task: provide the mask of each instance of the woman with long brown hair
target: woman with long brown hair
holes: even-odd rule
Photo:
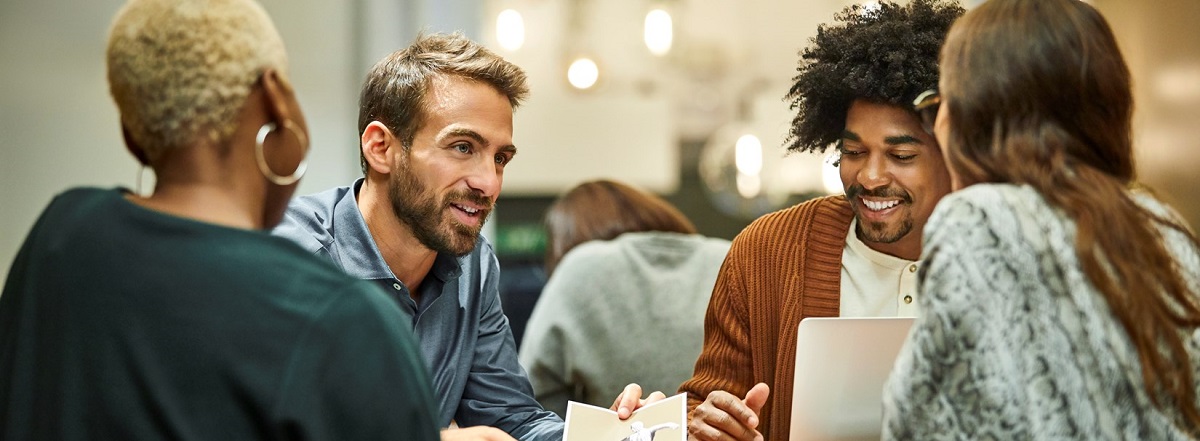
[[[1109,26],[1096,9],[1077,0],[989,0],[965,15],[952,28],[941,53],[940,99],[931,93],[921,103],[945,154],[956,191],[940,202],[925,230],[924,254],[928,261],[919,278],[923,311],[897,364],[885,398],[885,437],[899,439],[1188,439],[1198,434],[1197,388],[1200,263],[1196,238],[1171,210],[1137,184],[1131,133],[1133,104],[1129,72]]]

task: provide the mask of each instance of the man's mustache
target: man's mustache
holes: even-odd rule
[[[448,194],[446,198],[447,203],[466,202],[476,206],[485,211],[490,211],[494,209],[495,204],[492,199],[484,196],[478,192],[472,191],[466,191],[460,190]]]
[[[903,204],[911,204],[912,200],[911,195],[902,189],[890,186],[867,190],[860,184],[855,184],[846,189],[846,195],[848,199],[856,198],[861,196],[881,198],[900,198]]]

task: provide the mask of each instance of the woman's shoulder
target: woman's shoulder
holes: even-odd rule
[[[1002,225],[1007,217],[1014,211],[1014,205],[1031,202],[1036,195],[1031,189],[1011,184],[975,184],[948,194],[938,203],[930,217],[926,228],[932,232],[949,225],[990,227],[994,224]]]
[[[988,250],[1003,255],[1025,255],[1031,252],[1044,253],[1069,249],[1074,237],[1074,226],[1061,211],[1053,206],[1036,190],[1029,186],[1009,184],[976,184],[948,195],[940,201],[923,230],[924,250],[957,249],[975,254]]]
[[[1038,192],[1031,187],[1027,186],[1005,183],[983,183],[969,186],[946,195],[939,203],[936,210],[946,211],[952,208],[964,207],[982,211],[996,211],[1012,209],[1014,205],[1027,205],[1041,202],[1042,198]]]
[[[1038,191],[1029,186],[1004,183],[987,183],[973,185],[946,195],[938,204],[930,218],[929,225],[935,226],[953,223],[957,224],[968,223],[988,228],[1013,226],[1017,223],[1059,217],[1057,212]]]

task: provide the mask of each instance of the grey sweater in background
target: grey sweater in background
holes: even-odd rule
[[[607,408],[628,383],[639,383],[647,395],[655,389],[672,396],[683,381],[690,378],[703,341],[703,320],[719,268],[729,248],[729,241],[696,235],[654,232],[624,234],[612,240],[586,242],[566,254],[548,281],[528,322],[520,353],[520,362],[528,372],[536,397],[546,409],[564,416],[568,399]]]

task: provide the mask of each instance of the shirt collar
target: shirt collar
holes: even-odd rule
[[[847,246],[854,252],[873,263],[882,267],[897,271],[903,270],[910,265],[919,261],[912,261],[889,255],[885,253],[874,250],[863,242],[857,236],[857,218],[852,220],[846,239]]]
[[[385,279],[398,280],[388,266],[368,228],[357,203],[357,195],[364,182],[364,178],[359,178],[335,205],[333,217],[338,234],[334,235],[333,241],[339,252],[339,258],[342,268],[350,275],[356,278],[370,280]],[[448,254],[438,253],[430,272],[435,277],[443,283],[461,275],[462,271],[460,259]]]

